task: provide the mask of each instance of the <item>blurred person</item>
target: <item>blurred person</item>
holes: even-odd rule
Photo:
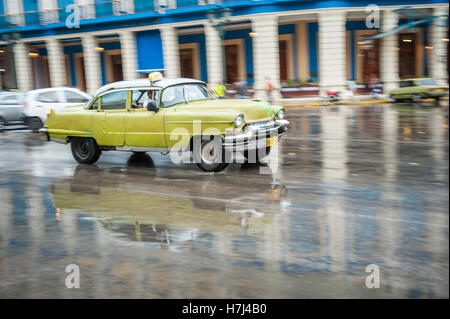
[[[236,81],[235,86],[237,93],[236,97],[240,99],[246,99],[247,97],[247,85],[246,81],[242,78],[239,78],[237,82]]]
[[[226,87],[222,82],[218,82],[216,86],[214,91],[219,99],[221,99],[225,98],[226,88]]]
[[[381,93],[381,89],[382,85],[379,81],[378,77],[374,76],[376,77],[373,77],[370,83],[371,93],[372,98],[374,99],[378,98],[379,94]]]
[[[267,95],[267,99],[270,103],[272,100],[272,96],[273,86],[270,77],[266,77],[266,87],[265,87]]]

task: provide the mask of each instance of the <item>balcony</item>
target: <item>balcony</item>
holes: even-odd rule
[[[67,7],[52,9],[54,10],[32,11],[15,14],[6,14],[0,15],[0,29],[29,26],[45,25],[53,23],[65,22],[69,15],[72,19],[74,13],[80,20],[84,20],[147,12],[161,12],[161,9],[170,9],[194,7],[201,5],[224,4],[235,2],[250,1],[248,0],[153,0],[118,0],[99,2],[92,1],[91,3],[80,5],[73,4]]]

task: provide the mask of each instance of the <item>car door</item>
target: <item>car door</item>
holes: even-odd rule
[[[144,105],[145,96],[149,90],[137,90],[130,90],[131,104],[125,117],[125,145],[132,147],[142,147],[165,148],[166,146],[164,135],[164,109],[161,109],[157,112],[148,110]],[[154,93],[157,94],[157,90],[150,90]]]
[[[57,90],[46,90],[37,94],[33,103],[34,112],[36,112],[36,115],[42,118],[46,118],[46,114],[48,110],[52,109],[56,111],[60,111],[66,107],[65,99],[61,92]]]
[[[113,146],[123,146],[125,142],[124,133],[125,116],[127,112],[127,90],[116,90],[114,91],[105,93],[101,96],[99,113],[100,112],[104,113],[102,125],[103,131],[102,145]]]
[[[20,102],[20,94],[16,93],[8,93],[0,96],[0,117],[7,122],[12,123],[21,121],[23,117],[22,113],[23,107]]]

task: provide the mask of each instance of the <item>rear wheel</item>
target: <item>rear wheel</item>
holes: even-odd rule
[[[96,162],[99,158],[101,154],[101,151],[95,140],[91,138],[71,138],[71,148],[73,156],[78,163],[83,164],[92,164]]]
[[[394,95],[393,96],[392,94],[391,99],[394,103],[398,103],[402,101],[402,100]]]
[[[40,118],[36,117],[31,117],[26,120],[26,124],[33,132],[37,132],[43,127],[43,123]]]
[[[436,97],[435,100],[434,104],[435,102],[435,106],[440,106],[440,97]]]
[[[225,169],[228,165],[228,163],[225,163],[225,153],[221,141],[220,136],[215,138],[198,140],[193,143],[193,150],[194,159],[196,163],[199,168],[206,172],[219,172]]]

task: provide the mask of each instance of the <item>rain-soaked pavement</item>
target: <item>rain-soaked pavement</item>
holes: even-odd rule
[[[261,171],[253,165],[233,165],[220,174],[205,174],[192,164],[173,165],[168,156],[157,154],[146,156],[117,152],[104,152],[96,166],[78,165],[72,158],[69,146],[46,142],[40,134],[13,132],[0,134],[0,298],[31,297],[174,298],[448,298],[449,273],[448,106],[376,105],[316,108],[288,108],[291,128],[279,145],[278,162],[271,164],[270,171]],[[65,287],[66,267],[69,263],[80,266],[80,289],[69,289]],[[366,289],[366,267],[370,264],[379,265],[381,283],[378,289]]]

